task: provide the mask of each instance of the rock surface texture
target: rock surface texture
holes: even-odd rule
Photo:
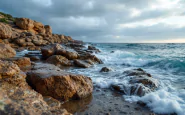
[[[67,73],[63,71],[59,68],[53,65],[49,64],[38,64],[33,67],[32,71],[28,72],[27,75],[27,80],[28,82],[34,89],[40,93],[45,96],[50,96],[56,99],[65,100],[75,99],[79,99],[84,98],[92,94],[93,88],[92,80],[88,77],[81,75],[76,75],[69,73]]]

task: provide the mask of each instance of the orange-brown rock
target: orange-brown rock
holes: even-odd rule
[[[29,67],[31,66],[31,63],[30,58],[24,57],[20,58],[18,58],[14,60],[14,63],[18,65],[20,68]]]
[[[7,58],[14,57],[16,55],[16,51],[11,47],[7,44],[4,44],[0,43],[0,58]]]
[[[0,114],[17,114],[24,115],[22,114],[33,115],[41,114],[52,115],[72,115],[63,109],[59,109],[59,106],[61,105],[48,105],[43,99],[42,95],[31,89],[28,85],[25,78],[26,76],[19,68],[17,65],[11,62],[7,61],[2,61],[0,60],[0,105]]]
[[[12,32],[11,27],[6,24],[0,22],[0,39],[7,39],[12,37]]]
[[[45,34],[50,35],[52,35],[52,30],[50,26],[48,25],[46,25],[44,26],[45,30]]]
[[[68,59],[60,55],[54,55],[50,57],[45,61],[48,63],[53,64],[60,67],[61,66],[71,66],[72,64]]]
[[[92,94],[93,88],[93,86],[91,78],[83,76],[84,75],[76,75],[69,73],[67,73],[59,68],[53,65],[49,64],[36,64],[33,69],[33,70],[27,73],[27,80],[32,87],[37,91],[43,95],[46,96],[50,96],[56,99],[66,100],[73,99],[78,99],[86,97],[91,94]]]
[[[15,23],[19,28],[26,30],[32,30],[34,26],[34,21],[30,19],[26,18],[16,18]]]
[[[43,24],[39,22],[34,21],[33,26],[34,24],[34,30],[38,32],[39,33],[45,33],[45,29]]]

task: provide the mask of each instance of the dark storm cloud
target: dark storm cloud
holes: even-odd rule
[[[177,28],[172,26],[176,24],[170,25],[166,24],[162,22],[158,22],[157,24],[145,25],[135,25],[131,23],[142,23],[143,20],[146,20],[160,18],[167,18],[171,16],[183,16],[185,11],[183,7],[185,3],[181,1],[173,4],[166,8],[161,7],[158,3],[159,0],[0,0],[0,10],[11,14],[16,17],[26,17],[51,25],[54,33],[58,33],[70,35],[76,39],[95,42],[105,42],[103,41],[112,42],[128,42],[127,38],[137,41],[141,40],[160,39],[174,38],[178,36],[183,38],[185,35],[183,32],[185,30],[184,27]],[[118,27],[125,24],[132,24],[134,27],[126,27],[128,26]],[[165,5],[168,6],[168,2],[164,2]],[[163,0],[166,1],[171,1],[169,0]]]

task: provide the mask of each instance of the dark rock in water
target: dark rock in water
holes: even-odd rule
[[[115,85],[111,85],[111,88],[115,90],[124,94],[126,94],[124,90],[125,89],[120,88],[123,86]]]
[[[107,72],[111,71],[111,69],[106,67],[104,67],[99,71],[102,72]]]
[[[48,63],[53,64],[60,67],[61,66],[71,66],[72,64],[68,59],[60,55],[54,55],[50,57],[45,61]]]
[[[27,80],[30,85],[37,91],[43,95],[46,96],[50,96],[56,99],[59,99],[65,101],[65,100],[74,99],[79,99],[84,98],[92,94],[93,88],[93,84],[91,78],[81,75],[76,75],[69,73],[68,73],[53,65],[49,64],[36,64],[32,69],[32,71],[28,72],[27,75]]]
[[[88,50],[92,50],[96,52],[96,53],[100,52],[100,50],[93,46],[88,46]]]
[[[139,68],[137,69],[130,70],[123,72],[126,74],[128,75],[126,76],[137,76],[144,75],[150,77],[152,77],[151,74],[145,72],[143,69]]]
[[[38,56],[31,56],[30,59],[32,61],[39,61],[40,59],[40,57]]]
[[[158,87],[158,81],[156,79],[152,78],[152,76],[148,73],[147,73],[143,70],[140,68],[139,69],[135,69],[126,71],[123,73],[127,75],[125,76],[130,78],[127,79],[129,79],[129,83],[127,84],[122,84],[112,85],[111,87],[115,90],[120,91],[118,92],[123,92],[128,95],[135,95],[142,96],[149,92],[153,91],[154,90]]]
[[[146,103],[142,102],[143,101],[139,101],[136,103],[144,107],[146,106]]]
[[[109,53],[114,53],[116,51],[112,51]]]
[[[74,59],[74,63],[77,67],[88,68],[92,65],[87,61],[84,60],[80,60],[76,59],[75,61]]]

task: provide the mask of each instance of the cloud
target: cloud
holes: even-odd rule
[[[185,31],[185,18],[184,14],[185,10],[185,2],[182,0],[80,0],[76,1],[72,0],[12,0],[0,0],[0,10],[11,14],[16,17],[26,17],[51,25],[54,33],[64,34],[72,36],[75,39],[83,40],[89,42],[146,42],[155,41],[162,42],[176,39],[180,40],[185,39],[185,35],[183,31]]]

